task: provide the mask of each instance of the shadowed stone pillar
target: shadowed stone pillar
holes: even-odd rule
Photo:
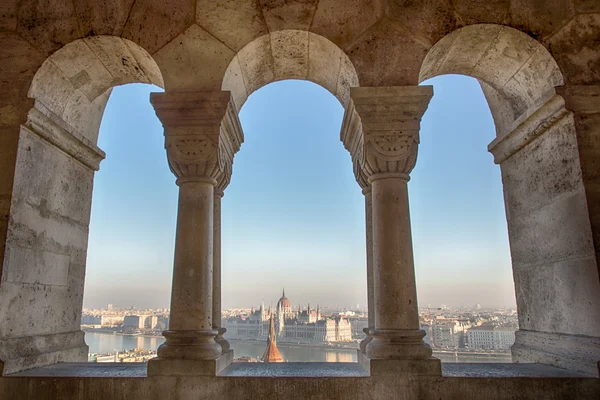
[[[372,213],[371,188],[366,177],[359,166],[355,161],[354,166],[354,171],[356,179],[362,189],[362,192],[365,197],[365,221],[366,243],[367,296],[368,327],[363,329],[366,336],[360,343],[359,349],[359,353],[366,354],[366,347],[372,341],[371,331],[375,326],[374,294],[373,281],[373,244]]]
[[[176,175],[179,188],[179,200],[169,327],[163,334],[167,340],[158,348],[158,358],[149,361],[148,371],[149,375],[213,375],[226,366],[226,359],[222,357],[221,345],[214,341],[219,331],[213,328],[213,252],[215,187],[225,174],[230,173],[234,155],[242,144],[243,136],[230,92],[168,92],[152,94],[151,101],[165,129],[165,145],[171,171]]]
[[[214,211],[213,224],[214,226],[213,249],[213,329],[217,330],[218,334],[215,340],[221,347],[223,355],[230,351],[230,344],[223,336],[226,331],[222,326],[221,285],[221,200],[224,194],[223,190],[229,182],[229,175],[223,174],[223,177],[228,179],[222,179],[215,191],[214,196]]]
[[[406,87],[352,88],[350,104],[347,109],[342,130],[342,140],[371,186],[373,245],[373,273],[375,328],[371,330],[372,340],[366,347],[370,371],[374,374],[399,373],[441,375],[440,361],[431,357],[431,348],[422,341],[426,333],[419,326],[407,185],[409,174],[415,165],[419,138],[420,121],[433,94],[431,86]]]
[[[39,103],[27,113],[27,119],[18,129],[16,141],[9,137],[0,140],[0,258],[5,250],[5,257],[0,259],[0,375],[5,375],[36,367],[62,362],[86,362],[88,350],[81,327],[81,320],[91,204],[94,174],[105,155],[103,151],[82,136],[66,122]],[[11,179],[9,190],[1,184]]]
[[[600,164],[597,160],[600,160],[600,85],[571,85],[556,88],[557,93],[564,99],[566,109],[572,112],[577,135],[579,158],[586,195],[590,222],[592,231],[598,269],[600,274]]]
[[[598,143],[600,115],[591,111],[598,108],[600,97],[587,87],[556,88],[559,95],[552,96],[524,121],[507,134],[494,140],[488,148],[501,169],[519,322],[519,328],[511,350],[514,362],[547,364],[598,377],[598,361],[600,357],[600,284],[598,272],[597,250],[598,236],[593,235],[598,220],[598,179],[597,158],[600,154]]]

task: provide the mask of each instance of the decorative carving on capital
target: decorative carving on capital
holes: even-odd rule
[[[180,92],[152,93],[151,101],[165,129],[165,146],[171,170],[179,179],[187,178],[192,179],[196,178],[213,180],[218,187],[222,190],[228,185],[231,174],[234,155],[239,149],[243,140],[243,133],[230,92]]]
[[[350,101],[346,110],[342,127],[341,138],[346,148],[350,152],[353,161],[356,179],[363,189],[367,181],[380,174],[397,174],[408,175],[415,166],[418,151],[420,120],[426,110],[433,93],[431,87],[425,86],[413,87],[376,87],[352,88]]]
[[[382,134],[366,134],[367,141],[366,148],[365,161],[363,165],[364,173],[369,177],[379,173],[392,173],[409,174],[415,166],[418,147],[419,135],[418,131],[393,131]]]

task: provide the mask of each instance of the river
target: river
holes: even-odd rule
[[[164,342],[164,338],[159,337],[126,336],[107,333],[89,332],[85,332],[85,340],[89,347],[89,353],[106,353],[128,349],[140,348],[156,350],[158,346]],[[278,348],[282,356],[286,361],[293,362],[357,362],[356,349],[332,349],[316,348],[304,346],[295,346],[282,343],[278,343]],[[258,358],[262,357],[266,347],[266,343],[231,340],[230,343],[236,357],[249,357]]]
[[[92,332],[85,332],[85,339],[91,353],[107,353],[129,349],[141,348],[154,350],[165,341],[163,337],[125,336],[108,333]],[[278,348],[283,358],[289,362],[357,362],[356,350],[345,348],[326,348],[290,345],[283,343],[278,343]],[[511,362],[509,354],[490,356],[471,354],[437,353],[433,354],[444,362],[500,362],[504,363]],[[236,357],[248,357],[261,358],[266,348],[266,343],[229,340]]]

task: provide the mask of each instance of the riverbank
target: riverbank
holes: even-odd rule
[[[164,336],[155,334],[129,334],[107,329],[95,329],[83,328],[86,335],[86,342],[90,349],[90,353],[106,353],[125,350],[140,349],[156,350],[164,341]],[[336,343],[332,344],[316,343],[278,342],[278,346],[287,361],[301,361],[305,362],[328,361],[339,361],[350,362],[358,360],[356,351],[359,346],[355,343]],[[489,362],[494,363],[501,362],[512,362],[510,353],[441,350],[441,351],[434,350],[433,355],[445,362]],[[228,339],[237,357],[249,357],[260,358],[265,349],[266,341],[250,340]]]

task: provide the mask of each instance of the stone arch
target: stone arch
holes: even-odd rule
[[[359,86],[358,76],[353,64],[345,53],[334,43],[322,36],[307,31],[291,30],[283,30],[269,33],[254,40],[248,44],[237,53],[230,63],[224,75],[221,89],[231,91],[238,111],[239,111],[251,93],[272,82],[288,79],[296,79],[307,80],[322,86],[335,96],[345,109],[350,97],[350,88]]]
[[[71,42],[46,59],[34,76],[28,94],[34,104],[20,128],[8,224],[0,296],[0,321],[11,321],[0,325],[0,370],[5,374],[37,366],[66,361],[85,361],[89,352],[80,327],[94,174],[105,154],[96,145],[101,120],[112,86],[136,82],[152,83],[162,86],[163,78],[153,58],[140,46],[128,40],[110,36],[97,36]]]
[[[150,54],[140,46],[129,40],[113,36],[94,36],[75,40],[54,53],[45,61],[34,76],[28,94],[35,102],[35,108],[76,136],[81,136],[96,145],[98,133],[104,109],[110,95],[112,87],[129,83],[149,83],[164,87],[163,79],[158,66]]]
[[[435,44],[424,59],[419,77],[420,81],[442,74],[462,74],[478,79],[488,102],[496,127],[496,138],[487,146],[501,170],[519,325],[512,351],[513,361],[548,364],[589,374],[597,374],[597,361],[600,356],[598,337],[600,330],[600,289],[598,282],[597,260],[592,235],[573,113],[565,108],[563,74],[551,54],[541,44],[524,33],[510,27],[483,24],[468,26],[454,31]]]
[[[419,82],[443,74],[462,74],[478,79],[490,106],[496,127],[498,138],[513,130],[555,94],[554,88],[563,84],[563,76],[555,60],[544,46],[526,34],[511,27],[489,24],[478,24],[464,27],[449,34],[436,43],[430,50],[423,61],[419,76]]]

